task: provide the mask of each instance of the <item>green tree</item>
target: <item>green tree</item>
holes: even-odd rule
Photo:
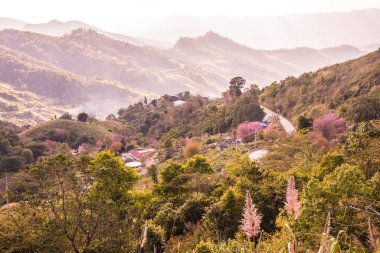
[[[362,228],[355,226],[363,221],[358,215],[359,211],[348,207],[352,204],[366,200],[367,193],[371,191],[367,185],[364,172],[356,167],[343,164],[335,169],[333,172],[325,176],[322,181],[315,179],[310,180],[304,188],[301,195],[302,213],[296,222],[296,236],[308,246],[316,247],[319,240],[318,236],[325,226],[325,219],[329,210],[331,214],[331,218],[334,222],[331,233],[336,235],[340,230],[345,229],[349,235],[358,235],[363,232]]]
[[[247,81],[243,78],[239,76],[240,77],[235,77],[231,79],[229,89],[229,94],[231,98],[233,98],[238,97],[242,95],[242,91],[241,90],[244,86],[246,82]]]
[[[297,126],[298,130],[305,130],[311,128],[313,126],[313,122],[312,118],[308,118],[304,115],[300,115],[297,120]]]
[[[88,120],[89,116],[87,113],[81,112],[83,113],[79,113],[77,116],[77,121],[84,122],[86,122]]]
[[[228,189],[224,194],[219,201],[211,205],[208,209],[204,217],[204,220],[207,227],[216,233],[220,233],[223,238],[232,238],[238,230],[238,227],[240,223],[243,206],[243,201],[240,200],[236,194],[232,189]]]
[[[348,115],[350,119],[357,123],[365,121],[368,121],[380,118],[380,99],[374,97],[365,96],[355,99],[354,101],[349,107],[348,111]]]
[[[161,180],[162,178],[162,183],[168,183],[180,175],[184,172],[184,170],[181,164],[173,162],[170,162],[166,164],[166,165],[163,169],[160,174]]]
[[[25,163],[27,164],[31,164],[34,160],[33,156],[33,152],[29,149],[23,149],[22,153],[21,154],[24,159]]]
[[[143,249],[145,249],[145,252],[153,252],[162,253],[164,249],[166,240],[165,233],[164,229],[160,226],[154,224],[150,221],[148,224],[147,232],[146,243]]]
[[[153,164],[154,165],[149,166],[148,169],[148,173],[154,183],[158,183],[158,170],[157,166]]]
[[[133,197],[130,191],[138,179],[138,175],[134,170],[124,168],[123,162],[112,154],[107,152],[101,152],[95,159],[91,160],[87,157],[80,158],[67,155],[60,155],[39,160],[31,169],[31,175],[38,183],[38,188],[31,201],[28,202],[28,208],[37,211],[41,211],[42,218],[54,227],[54,233],[50,236],[61,242],[73,252],[80,252],[92,250],[99,251],[120,251],[122,246],[127,251],[135,248],[131,226],[133,217],[128,214],[132,211],[131,201]],[[39,226],[40,231],[44,231],[44,226],[33,223],[29,226]]]
[[[200,155],[194,155],[192,158],[188,159],[185,165],[184,164],[184,169],[186,173],[212,173],[214,172],[207,158],[207,157]]]
[[[371,124],[367,122],[363,122],[358,125],[356,130],[350,133],[343,147],[343,153],[347,156],[351,163],[356,165],[365,171],[366,177],[369,178],[375,173],[380,170],[380,161],[377,159],[378,155],[378,151],[380,147],[380,140],[378,136],[380,135],[376,129],[375,130]]]

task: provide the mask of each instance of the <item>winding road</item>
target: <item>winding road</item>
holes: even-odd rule
[[[265,115],[263,120],[265,121],[270,119],[270,117],[274,116],[278,116],[280,120],[280,123],[286,132],[290,134],[296,132],[296,130],[292,123],[289,120],[282,116],[263,106],[260,106],[263,110],[265,114]],[[257,150],[250,152],[249,157],[252,160],[259,160],[268,153],[268,150],[266,149],[260,149],[258,150]]]
[[[296,130],[292,123],[289,120],[282,116],[263,106],[260,106],[263,110],[265,114],[264,119],[265,120],[271,119],[269,118],[275,115],[279,117],[281,125],[282,125],[284,129],[287,133],[291,133],[296,132]]]

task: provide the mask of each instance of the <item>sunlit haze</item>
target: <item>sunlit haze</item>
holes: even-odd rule
[[[176,16],[186,15],[204,17],[222,16],[241,17],[275,16],[280,15],[301,14],[327,12],[342,12],[361,9],[372,8],[380,8],[380,1],[376,0],[265,0],[237,0],[233,1],[225,0],[195,0],[191,1],[165,0],[160,1],[156,0],[112,0],[104,1],[74,0],[58,1],[36,0],[32,1],[28,0],[11,0],[1,2],[0,16],[13,18],[32,23],[36,23],[47,22],[53,19],[57,19],[62,21],[75,20],[79,20],[110,31],[119,32],[123,32],[146,29],[151,25],[152,21],[145,18]]]

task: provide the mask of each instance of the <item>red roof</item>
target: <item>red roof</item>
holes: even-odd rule
[[[129,153],[129,154],[138,159],[141,159],[144,155],[144,154],[137,151],[138,150],[132,149],[134,150],[130,150]]]

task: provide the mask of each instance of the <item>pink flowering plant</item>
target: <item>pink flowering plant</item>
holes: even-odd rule
[[[344,133],[346,130],[346,125],[345,120],[338,115],[333,113],[330,113],[322,117],[316,119],[313,123],[313,129],[322,133],[323,136],[330,141],[338,137],[338,135]]]
[[[256,237],[260,232],[260,226],[262,217],[261,216],[258,212],[255,206],[252,202],[252,200],[251,196],[249,192],[246,193],[245,206],[243,212],[243,219],[242,219],[240,228],[250,239]]]
[[[239,124],[239,125],[237,129],[237,136],[241,138],[244,142],[248,142],[253,141],[255,137],[255,133],[257,133],[261,128],[260,123],[258,122],[247,122]]]
[[[295,219],[299,216],[301,212],[300,208],[300,204],[298,200],[298,191],[295,186],[295,180],[293,176],[290,176],[288,182],[288,184],[286,194],[285,208],[288,213],[288,214],[293,215]]]

